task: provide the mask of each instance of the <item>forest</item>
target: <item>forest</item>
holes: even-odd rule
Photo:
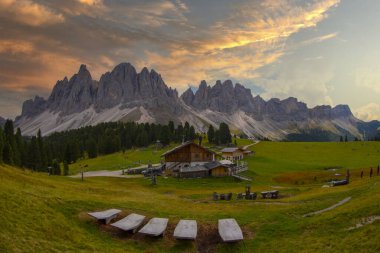
[[[63,163],[63,175],[67,174],[69,164],[74,163],[79,159],[85,157],[94,158],[100,155],[104,155],[127,150],[132,148],[145,147],[151,145],[158,145],[165,146],[171,143],[180,143],[186,141],[192,141],[199,137],[201,133],[196,133],[195,128],[186,121],[184,125],[180,124],[176,126],[172,121],[165,125],[151,123],[119,122],[109,122],[56,133],[43,137],[40,130],[36,136],[23,136],[19,128],[15,130],[12,120],[7,120],[3,129],[0,127],[0,163],[4,163],[37,171],[47,172],[58,175],[62,174],[61,167]],[[226,144],[231,143],[231,135],[227,124],[221,122],[220,127],[220,131],[210,126],[208,133],[209,142],[217,144]],[[212,133],[210,136],[210,128]]]

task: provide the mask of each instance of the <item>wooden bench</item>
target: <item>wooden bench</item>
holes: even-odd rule
[[[145,218],[145,216],[133,213],[116,222],[110,225],[118,228],[124,231],[131,231],[132,229],[133,233],[135,233],[137,229],[143,222]]]
[[[109,224],[111,220],[117,217],[117,216],[121,211],[122,210],[114,209],[110,209],[108,210],[96,212],[90,212],[87,214],[97,219],[98,221],[103,220],[105,224]]]
[[[219,234],[224,242],[235,242],[243,240],[243,234],[238,224],[235,219],[222,219],[218,221],[218,228]]]
[[[197,222],[194,220],[180,220],[175,229],[173,234],[174,238],[179,239],[191,240],[195,240],[197,235]]]
[[[139,230],[139,234],[140,233],[152,236],[158,236],[163,235],[166,229],[168,223],[168,219],[166,218],[152,218],[143,228]]]

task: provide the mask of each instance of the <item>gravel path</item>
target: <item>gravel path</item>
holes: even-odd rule
[[[122,170],[116,170],[112,171],[108,170],[100,170],[96,171],[90,171],[84,172],[84,178],[93,177],[111,177],[130,178],[135,178],[142,177],[142,175],[132,175],[122,174]],[[81,178],[81,173],[77,173],[79,174],[69,176],[69,177],[76,178]],[[147,165],[143,165],[138,167],[132,168],[130,169],[136,169],[147,168]],[[152,166],[157,166],[161,164],[159,164],[155,164]]]

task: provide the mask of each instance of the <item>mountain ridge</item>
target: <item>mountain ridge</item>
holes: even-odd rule
[[[307,132],[311,129],[321,129],[332,133],[337,136],[347,134],[359,138],[363,137],[357,125],[365,123],[354,117],[348,105],[338,105],[334,107],[325,105],[308,108],[306,104],[293,97],[283,99],[273,98],[266,101],[258,95],[254,97],[251,90],[238,83],[234,85],[231,80],[222,81],[218,80],[212,87],[204,80],[200,82],[198,89],[194,92],[189,88],[179,96],[177,90],[167,86],[160,74],[145,67],[138,73],[131,63],[120,63],[112,71],[104,73],[99,80],[93,80],[90,72],[85,65],[81,65],[77,73],[69,79],[67,77],[58,81],[47,99],[37,96],[24,102],[21,115],[16,118],[15,123],[26,135],[34,135],[39,128],[44,135],[57,131],[61,131],[109,121],[132,121],[154,123],[166,123],[171,120],[178,124],[187,121],[196,127],[198,131],[205,132],[210,124],[216,126],[222,122],[228,123],[234,132],[242,132],[249,136],[253,136],[278,140],[286,139],[287,135]]]

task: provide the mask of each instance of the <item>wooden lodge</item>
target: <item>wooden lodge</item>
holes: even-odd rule
[[[186,142],[166,152],[162,155],[165,160],[165,174],[171,176],[181,178],[199,178],[212,176],[213,177],[231,176],[247,169],[245,162],[244,164],[236,162],[244,157],[244,150],[237,148],[228,148],[233,150],[233,155],[237,156],[228,155],[227,160],[216,161],[216,154],[212,151],[193,142]]]
[[[197,144],[193,142],[186,142],[166,152],[162,155],[165,159],[166,173],[174,176],[182,169],[184,169],[205,164],[214,161],[216,154],[212,151]]]

